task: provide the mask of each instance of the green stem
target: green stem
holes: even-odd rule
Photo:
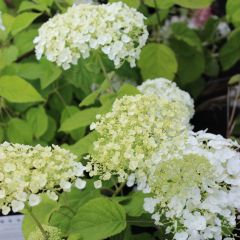
[[[100,54],[97,54],[98,61],[102,70],[103,73],[105,77],[108,81],[110,83],[111,83],[111,79],[110,79],[106,69],[103,62],[101,57]]]
[[[125,185],[125,182],[122,182],[118,188],[116,188],[116,189],[112,196],[116,196],[121,192]]]
[[[27,209],[30,215],[34,221],[41,232],[44,238],[44,240],[48,240],[48,236],[46,232],[37,218],[33,213],[31,208],[27,206],[25,208]]]
[[[161,26],[161,19],[160,18],[158,5],[156,0],[154,0],[154,3],[156,11],[157,19],[159,26],[160,28]]]

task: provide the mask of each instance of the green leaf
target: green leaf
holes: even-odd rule
[[[102,82],[103,78],[103,77],[100,73],[100,69],[99,65],[95,56],[91,56],[90,58],[86,59],[85,60],[81,58],[76,66],[72,66],[69,70],[65,71],[64,70],[64,75],[65,79],[76,87],[81,89],[85,94],[89,94],[91,91],[91,87],[93,83],[98,83],[99,81]]]
[[[130,202],[126,205],[124,205],[126,212],[129,216],[135,217],[139,217],[140,216],[145,212],[143,208],[144,200],[147,196],[147,195],[141,192],[135,192],[131,195],[131,199]]]
[[[121,97],[127,95],[131,96],[139,94],[141,94],[141,93],[137,88],[130,84],[123,84],[119,90],[117,94],[118,97]]]
[[[29,125],[31,126],[34,136],[38,139],[47,131],[48,127],[48,117],[43,106],[39,106],[39,107],[32,108],[28,111],[26,115],[26,119]]]
[[[49,6],[51,6],[53,4],[54,0],[36,0],[34,1],[40,4],[43,4]]]
[[[29,26],[37,17],[41,15],[40,13],[32,13],[26,12],[21,14],[16,17],[12,26],[12,27],[11,31],[13,35],[15,35]]]
[[[240,40],[239,42],[240,36],[240,28],[239,28],[235,30],[230,34],[230,35],[227,42],[224,44],[220,50],[220,61],[224,71],[229,69],[237,63],[240,59]]]
[[[216,58],[217,57],[214,57],[211,53],[206,51],[205,53],[205,57],[206,65],[205,74],[209,76],[214,77],[218,76],[218,75],[220,71],[219,63],[218,62]]]
[[[86,188],[82,192],[78,189],[74,188],[72,188],[71,192],[67,193],[68,192],[62,193],[60,197],[59,204],[69,207],[75,212],[77,212],[79,208],[92,199],[97,198],[101,196],[100,190],[94,188],[91,180],[87,182]],[[64,213],[71,216],[73,215],[72,212],[66,211],[67,209],[63,207],[57,211],[53,213],[50,219],[50,224],[59,228],[65,233],[68,234],[69,229],[71,225],[71,218],[67,217],[63,215]]]
[[[4,135],[4,130],[1,126],[0,128],[0,142],[1,144],[4,140],[5,136],[4,137],[5,133]]]
[[[2,12],[6,12],[8,9],[5,2],[4,1],[0,1],[0,11]]]
[[[4,48],[1,48],[0,51],[0,70],[4,68],[14,62],[17,58],[18,54],[18,50],[16,46],[12,45],[12,46]]]
[[[47,142],[52,142],[53,138],[54,139],[56,132],[57,128],[56,123],[54,119],[52,117],[48,116],[48,128],[47,130],[41,138],[43,140]]]
[[[188,28],[186,24],[184,23],[178,22],[180,23],[175,23],[172,25],[172,29],[174,37],[177,39],[182,41],[191,46],[195,47],[199,50],[203,49],[202,48],[201,43],[202,45],[201,41],[196,33],[192,29]]]
[[[32,208],[32,210],[34,214],[41,223],[47,225],[48,223],[49,218],[52,213],[52,212],[58,208],[58,203],[54,201],[53,201],[48,198],[44,196],[42,201],[40,205],[37,206]],[[34,222],[32,218],[29,214],[27,210],[24,210],[24,217],[22,226],[23,234],[25,239],[28,239],[29,234],[34,231],[37,227],[35,222]]]
[[[41,88],[44,89],[59,78],[62,72],[62,70],[54,64],[50,62],[45,59],[42,59],[40,63],[41,73],[40,78],[41,84]]]
[[[129,7],[138,8],[140,4],[140,1],[138,0],[120,0],[123,2],[129,6]],[[111,0],[108,2],[112,3],[115,2],[119,2],[119,0]]]
[[[95,107],[83,110],[78,112],[69,118],[67,119],[62,123],[59,131],[69,132],[73,130],[78,128],[87,126],[94,122],[96,118],[95,118],[97,114],[103,114],[109,111],[112,105],[112,101],[107,101],[103,106],[96,108],[98,107]]]
[[[36,63],[14,63],[12,64],[3,70],[3,74],[6,75],[17,75],[25,79],[32,80],[39,79],[41,75],[42,71],[40,64]]]
[[[164,77],[172,80],[174,77],[177,71],[178,67],[177,61],[174,53],[170,48],[163,44],[151,43],[145,46],[142,51],[140,57],[138,64],[141,70],[141,73],[144,79],[152,79],[160,77]]]
[[[13,23],[15,18],[12,16],[6,13],[2,14],[2,21],[5,28],[5,30],[4,31],[0,30],[0,40],[2,41],[6,41],[8,37],[9,32],[11,31],[11,27]]]
[[[99,94],[99,91],[94,91],[85,98],[83,100],[80,104],[79,106],[88,106],[94,104],[94,103],[96,100]]]
[[[74,115],[75,113],[79,112],[79,111],[78,107],[74,106],[68,106],[64,108],[61,114],[61,120],[60,122],[62,123],[67,119]],[[79,140],[80,138],[84,136],[85,132],[85,127],[80,127],[82,128],[76,129],[70,132],[71,137],[75,140]]]
[[[240,1],[238,0],[227,0],[226,8],[227,16],[228,20],[234,24],[236,26],[240,26],[240,17],[239,19],[240,13]]]
[[[98,89],[90,94],[85,98],[82,101],[79,106],[88,106],[94,103],[99,95],[103,92],[108,88],[110,87],[110,84],[108,80],[105,80]],[[109,76],[110,78],[113,76]]]
[[[157,7],[160,9],[167,9],[171,7],[174,3],[172,2],[175,0],[156,0],[156,2],[155,4],[155,0],[145,0],[144,3],[145,4],[151,7],[154,7],[155,8],[157,4]]]
[[[213,1],[214,0],[173,0],[175,4],[177,4],[184,7],[194,9],[206,8],[206,7],[210,6]]]
[[[17,47],[19,51],[19,56],[23,56],[22,55],[31,51],[35,48],[34,47],[33,41],[35,37],[36,37],[38,33],[37,29],[30,29],[21,32],[14,37],[14,43]]]
[[[70,233],[70,239],[72,235],[77,235],[84,240],[99,240],[104,239],[117,234],[124,230],[126,226],[126,215],[125,211],[123,207],[117,203],[106,198],[98,198],[91,200],[80,208],[77,213],[73,218],[71,222]]]
[[[60,131],[69,132],[73,130],[78,128],[87,126],[91,124],[95,119],[95,117],[99,110],[99,108],[91,108],[84,110],[80,111],[64,121],[61,125],[60,130]]]
[[[16,118],[12,118],[8,123],[8,125],[7,132],[6,132],[8,140],[13,143],[30,144],[32,143],[32,139],[33,135],[31,127],[30,127],[26,121]]]
[[[234,85],[239,83],[240,81],[240,74],[235,74],[237,75],[232,76],[228,82],[229,85]]]
[[[194,47],[190,46],[184,42],[174,39],[170,40],[171,46],[175,53],[177,58],[179,68],[178,71],[178,79],[180,82],[181,86],[185,86],[190,83],[196,80],[204,73],[205,67],[205,63],[204,54],[200,51],[199,51]]]
[[[90,133],[89,134],[82,138],[77,142],[73,145],[67,147],[70,151],[79,156],[83,155],[87,153],[90,153],[93,146],[93,142],[97,139],[98,135],[97,132],[94,131]]]
[[[11,102],[18,103],[23,103],[36,102],[43,101],[43,99],[39,93],[32,86],[32,85],[27,82],[23,79],[17,76],[4,76],[0,78],[0,96],[1,96]]]
[[[19,13],[24,11],[31,10],[36,10],[41,12],[43,11],[47,11],[48,9],[46,5],[46,4],[41,3],[37,4],[33,2],[25,1],[21,2],[21,3],[18,10]]]

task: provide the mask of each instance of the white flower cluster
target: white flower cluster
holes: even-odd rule
[[[2,14],[0,10],[0,30],[5,31],[5,26],[3,24],[2,18]]]
[[[181,157],[168,160],[161,160],[157,166],[151,165],[148,180],[149,186],[153,194],[153,198],[146,198],[144,205],[145,210],[152,214],[152,217],[157,225],[160,225],[167,221],[167,233],[173,232],[175,240],[198,240],[211,239],[220,240],[224,238],[230,239],[232,229],[236,226],[236,210],[240,208],[240,153],[236,150],[240,148],[235,142],[225,139],[219,135],[214,135],[201,131],[196,133],[190,132],[188,142]],[[223,230],[225,232],[223,237]]]
[[[27,145],[11,144],[6,142],[0,145],[0,209],[2,210],[2,214],[7,215],[10,211],[17,212],[22,210],[25,206],[25,204],[32,206],[38,205],[41,201],[41,194],[46,193],[49,198],[53,200],[58,200],[58,191],[70,191],[73,181],[78,189],[83,189],[87,183],[80,178],[84,175],[85,168],[81,163],[76,161],[77,157],[68,151],[57,146],[47,147],[43,147],[39,145],[32,147]]]
[[[108,58],[114,62],[116,68],[120,67],[123,62],[128,61],[133,68],[135,66],[135,62],[139,57],[141,49],[145,44],[148,37],[147,29],[144,23],[145,17],[134,9],[121,2],[118,2],[110,4],[102,5],[80,4],[69,8],[66,13],[57,15],[41,26],[39,30],[39,36],[34,40],[37,59],[40,59],[44,54],[49,61],[55,62],[64,69],[69,69],[71,64],[77,64],[79,58],[88,58],[93,50],[99,50],[108,56]]]
[[[192,117],[194,113],[194,104],[193,100],[187,92],[182,90],[177,86],[175,82],[169,80],[164,78],[156,78],[158,79],[148,80],[142,83],[142,85],[138,86],[138,90],[145,95],[153,95],[153,94],[159,97],[160,98],[165,98],[169,100],[170,101],[177,102],[181,104],[187,108],[182,110],[186,111],[185,112],[186,119],[185,120],[185,124],[188,125],[189,121]]]
[[[91,176],[100,175],[100,179],[109,180],[112,174],[116,174],[121,182],[125,181],[129,174],[137,172],[139,177],[143,175],[146,168],[153,153],[158,149],[162,149],[161,158],[167,158],[167,156],[176,154],[180,151],[185,139],[186,127],[182,123],[185,116],[182,111],[183,105],[180,103],[170,101],[164,98],[159,98],[154,95],[147,96],[139,94],[134,96],[125,96],[121,99],[117,99],[114,103],[111,112],[101,116],[97,116],[98,122],[92,124],[90,129],[95,129],[99,135],[98,140],[94,142],[91,154],[90,161],[87,166],[87,171],[89,171]]]

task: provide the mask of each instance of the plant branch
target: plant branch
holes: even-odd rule
[[[44,238],[44,240],[48,240],[48,236],[46,232],[37,218],[32,211],[31,207],[27,206],[26,207],[26,208],[32,218],[41,232]]]
[[[121,192],[125,185],[125,182],[122,182],[119,187],[118,186],[112,196],[114,196],[112,197],[116,196]]]

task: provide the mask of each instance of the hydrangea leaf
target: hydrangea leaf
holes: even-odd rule
[[[37,92],[33,86],[23,79],[17,76],[8,76],[6,75],[0,78],[0,96],[1,96],[11,102],[18,103],[22,103],[37,102],[42,101],[44,100],[41,95]]]
[[[65,215],[70,216],[74,214],[68,209],[64,207],[67,201],[68,207],[69,207],[76,212],[77,212],[79,208],[85,204],[90,200],[101,196],[100,190],[96,189],[93,188],[93,185],[91,180],[89,180],[84,191],[80,191],[79,189],[75,188],[72,189],[71,192],[62,194],[60,198],[59,203],[63,205],[63,207],[60,207],[60,209],[52,214],[50,220],[50,224],[59,228],[64,232],[67,234],[71,225],[71,219],[68,217],[64,217],[67,216]]]
[[[60,122],[62,123],[67,119],[74,115],[75,113],[79,112],[79,109],[75,106],[68,106],[64,108],[61,114],[61,120]],[[76,129],[70,132],[71,137],[75,140],[78,140],[84,136],[85,132],[85,127],[81,127],[78,129]]]
[[[134,192],[131,196],[131,200],[125,205],[124,206],[127,213],[127,215],[134,217],[138,217],[142,215],[145,212],[143,208],[144,200],[145,197],[147,197],[147,195],[141,192]]]
[[[153,79],[159,77],[164,77],[169,79],[173,79],[177,71],[178,67],[177,61],[174,53],[170,48],[163,44],[151,43],[145,46],[142,51],[140,57],[138,64],[141,70],[142,75],[144,79]]]
[[[18,10],[19,13],[22,12],[30,10],[36,10],[41,12],[48,11],[48,9],[46,5],[47,4],[39,3],[37,4],[32,2],[26,1],[25,1],[21,2],[21,3]]]
[[[97,139],[98,134],[94,131],[90,133],[89,134],[82,138],[73,145],[67,147],[67,149],[68,149],[75,154],[79,155],[80,156],[82,155],[90,152],[92,147],[92,143]]]
[[[56,122],[52,117],[48,116],[48,128],[47,130],[41,138],[43,140],[47,142],[51,142],[53,140],[56,133],[57,128],[56,123]]]
[[[31,127],[28,125],[26,121],[16,118],[12,118],[8,123],[8,127],[6,133],[7,133],[7,137],[10,142],[14,143],[31,144],[32,142],[33,135]]]
[[[201,50],[202,46],[201,46],[202,44],[200,39],[196,33],[192,29],[188,28],[186,24],[184,23],[178,22],[180,23],[175,23],[172,25],[172,29],[174,37],[179,40],[183,41],[189,45],[195,47],[199,50]]]
[[[16,46],[12,45],[10,47],[2,48],[0,50],[0,70],[4,68],[9,65],[17,59],[18,53],[18,48]]]
[[[3,142],[4,138],[4,130],[1,126],[0,128],[0,142]]]
[[[35,37],[36,37],[38,32],[37,29],[33,28],[26,30],[21,32],[14,37],[14,43],[17,47],[19,51],[19,56],[23,55],[24,54],[33,50],[34,48],[34,46],[33,41]]]
[[[135,87],[130,84],[124,84],[119,90],[117,94],[119,98],[120,97],[127,95],[131,95],[129,96],[140,94],[140,91]]]
[[[194,9],[206,8],[206,7],[210,6],[213,1],[214,0],[173,0],[174,3],[179,5],[183,7]]]
[[[42,14],[37,13],[25,12],[27,13],[23,13],[17,16],[14,21],[11,30],[12,34],[15,35],[29,26],[37,17],[41,15]]]
[[[235,24],[235,26],[240,26],[240,17],[239,19],[240,13],[240,1],[238,0],[228,0],[226,6],[227,17],[229,21]]]
[[[27,122],[28,122],[32,129],[34,135],[37,139],[40,137],[47,131],[48,127],[48,117],[43,106],[38,106],[40,107],[32,108],[27,112],[26,117]]]
[[[173,0],[163,0],[165,1],[161,0],[145,0],[144,3],[149,6],[152,7],[156,7],[156,6],[161,9],[167,9],[171,7],[174,3]]]
[[[240,49],[240,40],[239,42],[240,36],[240,29],[237,29],[231,33],[228,40],[222,47],[220,50],[220,61],[222,66],[224,70],[228,70],[229,69],[237,63],[240,59],[240,53],[239,55]]]
[[[186,86],[187,84],[191,83],[199,78],[204,71],[205,69],[205,60],[202,51],[198,51],[196,48],[189,45],[182,41],[177,40],[172,38],[171,42],[171,46],[175,53],[177,58],[179,68],[178,71],[178,79],[180,83],[182,86]],[[190,66],[189,68],[190,64],[191,62],[191,68]]]
[[[73,218],[71,222],[70,232],[70,236],[77,234],[81,238],[88,240],[99,240],[104,239],[117,234],[124,230],[126,226],[126,215],[125,211],[123,207],[117,203],[109,199],[101,197],[91,200],[80,208],[77,213]]]

